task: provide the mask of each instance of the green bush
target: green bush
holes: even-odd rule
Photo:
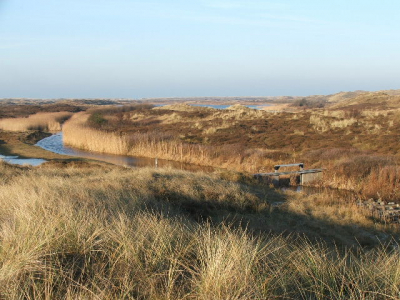
[[[101,113],[97,112],[91,114],[88,120],[89,124],[94,127],[101,127],[109,122],[108,121],[108,120],[103,117],[105,116]]]

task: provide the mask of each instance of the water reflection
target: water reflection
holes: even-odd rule
[[[41,140],[36,145],[48,151],[60,154],[78,157],[93,159],[107,162],[118,165],[133,167],[155,167],[155,159],[151,158],[147,158],[128,156],[107,154],[84,151],[69,147],[63,145],[63,141],[62,132],[61,132]],[[214,168],[194,165],[178,162],[166,160],[158,159],[158,167],[165,168],[170,168],[193,171],[213,172]]]
[[[8,156],[0,155],[0,161],[3,161],[9,163],[9,164],[24,165],[38,166],[47,161],[43,159],[29,158],[20,158],[17,156]]]

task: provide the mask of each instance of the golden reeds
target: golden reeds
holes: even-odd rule
[[[269,151],[265,149],[249,149],[235,145],[210,145],[195,143],[187,143],[172,135],[152,131],[145,133],[119,133],[93,128],[86,125],[89,115],[85,113],[78,113],[64,125],[64,141],[67,145],[91,151],[108,153],[120,155],[127,155],[165,159],[200,165],[219,167],[237,171],[243,171],[255,173],[264,172],[271,172],[273,164],[287,163],[295,160],[295,156],[287,158],[280,158],[279,153]],[[367,152],[353,149],[348,150],[333,148],[312,151],[320,153],[315,155],[318,163],[326,168],[323,179],[316,184],[355,191],[365,198],[372,197],[391,201],[396,200],[400,186],[400,169],[396,166],[395,161],[385,161],[392,158],[372,155]],[[306,155],[303,159],[311,165],[316,163]],[[383,169],[390,165],[394,167],[390,168],[390,175]]]
[[[51,131],[55,132],[61,130],[61,124],[73,115],[69,112],[55,112],[53,113],[38,113],[30,116],[26,118],[12,118],[0,119],[0,129],[10,131],[25,131],[32,130]]]
[[[128,148],[126,139],[122,136],[118,135],[114,133],[104,132],[84,126],[85,122],[87,121],[88,115],[81,113],[77,113],[68,121],[63,125],[63,136],[65,144],[78,148],[90,151],[122,155],[127,154]]]
[[[85,125],[89,116],[85,113],[78,113],[65,123],[63,129],[64,143],[70,146],[90,151],[122,155],[127,155],[165,159],[200,165],[220,167],[241,171],[258,172],[262,167],[277,163],[277,159],[273,161],[265,156],[271,151],[263,149],[253,149],[238,151],[231,147],[222,145],[218,146],[185,143],[176,137],[159,132],[126,134],[122,133],[110,132],[95,129]]]

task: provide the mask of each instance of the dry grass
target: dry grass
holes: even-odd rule
[[[315,242],[303,237],[271,235],[267,227],[257,234],[251,234],[259,218],[294,231],[299,226],[290,222],[307,222],[310,233],[323,223],[311,204],[311,198],[305,202],[304,209],[299,209],[294,198],[285,207],[269,212],[265,211],[265,201],[255,196],[248,187],[201,174],[162,170],[141,169],[99,168],[88,165],[77,168],[73,165],[61,170],[49,165],[39,169],[21,168],[0,164],[0,174],[3,179],[0,185],[0,298],[5,299],[225,299],[374,299],[398,298],[400,282],[400,262],[397,248],[374,245],[368,250],[359,246],[353,249],[329,246],[321,241]],[[361,217],[354,214],[339,223],[332,213],[330,220],[331,231],[319,234],[323,237],[338,230],[349,239],[353,233],[346,225],[351,224],[372,235],[377,233]],[[229,216],[237,220],[238,226],[226,221]],[[305,221],[304,216],[307,212],[316,218]],[[295,210],[297,214],[290,219],[288,215]],[[327,199],[324,205],[335,205]]]
[[[398,202],[399,155],[398,131],[400,127],[397,109],[360,111],[355,109],[341,110],[317,110],[310,112],[272,114],[235,105],[230,110],[220,110],[179,104],[155,109],[134,109],[114,114],[100,111],[79,114],[65,125],[64,132],[65,142],[71,146],[99,152],[167,159],[200,165],[219,167],[237,171],[256,173],[272,171],[275,164],[304,161],[307,167],[316,168],[323,167],[327,169],[323,180],[317,184],[331,187],[348,189],[355,191],[365,198],[369,197]],[[389,160],[389,164],[376,164],[372,167],[367,166],[370,161]],[[347,166],[356,171],[351,173]],[[377,174],[383,175],[377,179]],[[92,118],[95,122],[88,122]]]
[[[350,118],[335,120],[324,118],[321,117],[315,114],[314,114],[310,116],[310,123],[315,129],[316,130],[321,132],[325,132],[329,131],[333,129],[341,129],[352,126],[352,125],[357,124],[358,121],[354,118]]]
[[[333,110],[313,111],[310,116],[310,123],[317,132],[326,133],[331,133],[342,129],[346,129],[345,134],[352,134],[357,131],[361,134],[366,135],[386,135],[391,133],[396,134],[397,126],[399,125],[399,121],[398,117],[399,111],[398,109],[372,110],[350,109],[345,110]]]
[[[0,129],[10,131],[24,131],[33,130],[50,131],[55,132],[61,130],[61,124],[72,116],[72,112],[56,112],[52,113],[37,113],[29,116],[25,118],[10,118],[0,119]]]
[[[274,104],[272,105],[263,107],[262,110],[270,112],[275,112],[290,111],[291,108],[289,104]]]
[[[366,199],[371,198],[389,201],[399,202],[400,198],[400,167],[396,157],[390,156],[375,155],[368,152],[355,149],[345,149],[339,148],[335,149],[322,149],[308,152],[307,159],[311,163],[316,160],[325,160],[325,165],[330,171],[324,173],[323,179],[319,184],[323,186],[328,186],[335,188],[355,191],[361,198]]]
[[[385,109],[400,108],[400,96],[397,94],[393,94],[389,92],[385,91],[376,92],[364,93],[352,98],[346,99],[332,106],[333,108],[337,109],[341,109],[345,108],[346,109],[350,108],[361,109]]]
[[[78,113],[66,123],[63,128],[64,140],[65,144],[75,147],[91,151],[123,155],[128,155],[166,159],[207,166],[230,167],[231,169],[251,171],[259,171],[259,166],[270,165],[273,163],[269,155],[275,155],[273,151],[253,149],[246,150],[240,147],[224,146],[212,146],[197,144],[185,143],[175,136],[167,134],[153,132],[149,133],[133,133],[129,134],[104,131],[92,128],[85,125],[90,115],[83,113]]]

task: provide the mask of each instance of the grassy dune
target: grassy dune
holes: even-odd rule
[[[369,92],[363,93],[351,98],[345,99],[333,105],[333,108],[358,109],[362,110],[367,109],[376,109],[380,110],[385,109],[400,109],[400,98],[399,94],[397,89],[397,91],[391,91]]]
[[[27,131],[31,130],[52,131],[61,131],[61,124],[66,120],[72,116],[72,112],[53,112],[51,113],[37,113],[24,118],[6,118],[0,119],[0,129],[10,131]]]
[[[398,231],[387,226],[375,224],[368,216],[349,203],[328,194],[317,199],[307,196],[278,194],[268,189],[223,180],[220,175],[206,175],[164,170],[99,167],[81,163],[68,165],[62,169],[56,164],[49,164],[37,169],[23,168],[0,164],[0,174],[3,179],[0,188],[0,299],[275,299],[377,299],[396,298],[400,292],[398,248],[389,245],[391,238],[398,239]],[[271,210],[270,202],[285,200],[285,205]],[[386,246],[380,245],[377,236],[381,239]]]
[[[353,190],[365,198],[378,198],[388,201],[398,201],[400,197],[400,152],[399,135],[400,125],[399,110],[392,108],[358,110],[352,107],[345,109],[317,109],[301,111],[297,113],[271,113],[249,109],[239,105],[227,110],[220,110],[177,104],[153,109],[140,107],[104,109],[78,114],[64,125],[64,138],[66,143],[72,146],[98,152],[149,157],[155,157],[201,165],[213,166],[252,173],[271,172],[275,164],[295,162],[305,162],[307,168],[327,168],[323,179],[315,184],[337,188]],[[380,96],[386,99],[392,96]]]

